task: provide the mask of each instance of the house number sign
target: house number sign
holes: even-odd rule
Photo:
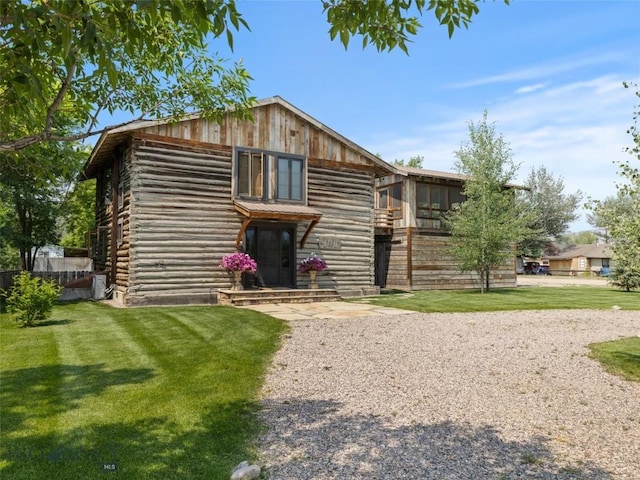
[[[328,250],[341,250],[341,242],[339,238],[335,237],[318,237],[318,244],[321,249]]]

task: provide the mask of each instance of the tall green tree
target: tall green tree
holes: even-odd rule
[[[11,270],[18,270],[20,267],[20,255],[19,250],[12,245],[6,234],[9,220],[13,211],[13,207],[8,203],[3,200],[2,187],[0,184],[0,271]]]
[[[599,236],[603,237],[606,243],[610,243],[610,231],[612,227],[615,227],[618,217],[633,214],[634,203],[632,197],[620,191],[615,195],[606,197],[603,201],[597,201],[598,208],[590,211],[587,215],[587,222],[592,225]]]
[[[591,231],[583,231],[579,232],[571,232],[563,234],[558,238],[559,242],[565,246],[574,245],[582,245],[595,244],[598,239],[598,235]]]
[[[18,152],[6,152],[0,155],[0,235],[8,246],[19,251],[20,257],[20,267],[24,270],[32,271],[37,250],[46,244],[57,243],[59,236],[58,222],[65,193],[77,174],[86,157],[86,152],[72,143],[60,143],[56,142],[33,145]]]
[[[84,248],[88,247],[87,242],[87,233],[95,230],[96,213],[95,209],[96,191],[96,184],[94,180],[87,180],[80,182],[76,182],[72,189],[64,198],[61,214],[63,234],[60,243],[62,246],[69,247]]]
[[[447,215],[446,220],[451,230],[451,253],[457,259],[461,271],[476,271],[480,278],[480,288],[483,293],[489,290],[491,269],[505,264],[514,254],[514,245],[527,234],[526,223],[528,219],[519,209],[514,197],[514,192],[506,186],[515,178],[518,168],[513,160],[510,147],[501,134],[496,133],[494,124],[488,123],[488,114],[485,110],[483,118],[479,123],[469,122],[469,138],[455,154],[456,158],[455,165],[457,172],[467,177],[464,189],[466,200]]]
[[[223,39],[232,49],[234,33],[249,26],[237,9],[235,0],[111,0],[102,2],[57,0],[1,0],[0,5],[0,112],[0,151],[16,151],[43,141],[72,141],[94,135],[120,125],[99,126],[98,118],[102,112],[126,111],[131,115],[130,122],[147,117],[177,119],[196,112],[208,118],[218,119],[230,109],[241,118],[246,118],[254,98],[249,95],[250,75],[240,62],[231,65],[209,52],[206,41]],[[431,11],[451,36],[457,28],[467,27],[479,10],[479,0],[397,0],[363,2],[359,0],[323,0],[322,5],[328,22],[330,39],[338,38],[345,47],[354,36],[361,36],[363,46],[371,44],[379,50],[399,49],[408,52],[408,44],[421,27],[419,17]],[[78,125],[71,133],[56,129],[56,117],[70,114],[75,116]]]
[[[395,159],[393,165],[404,166],[414,168],[423,168],[424,157],[420,155],[412,156],[407,162],[403,159]]]
[[[632,146],[624,148],[626,152],[630,154],[633,160],[627,160],[619,163],[619,171],[622,181],[616,185],[618,192],[618,197],[624,200],[609,203],[596,201],[591,203],[596,216],[604,218],[609,230],[609,234],[612,240],[613,260],[613,270],[609,282],[627,291],[640,288],[640,133],[638,126],[640,115],[640,100],[634,107],[632,123],[627,132],[632,136]],[[635,88],[636,100],[640,99],[640,90],[637,84],[630,84],[624,83],[624,88]]]
[[[149,116],[175,118],[197,111],[212,118],[220,117],[229,107],[234,107],[238,116],[247,116],[252,99],[248,94],[249,75],[240,63],[227,67],[222,59],[208,52],[205,40],[209,34],[214,38],[225,37],[229,45],[233,44],[232,32],[246,26],[246,22],[237,11],[233,0],[195,0],[175,1],[153,0],[115,0],[103,2],[56,0],[3,0],[0,4],[0,105],[3,115],[0,119],[0,149],[15,151],[42,141],[70,141],[84,138],[103,131],[97,124],[100,113],[120,110],[130,113],[133,121]],[[72,131],[61,131],[55,127],[59,115],[74,115],[77,127]],[[17,131],[11,127],[16,123],[24,128]]]
[[[532,168],[525,182],[525,189],[518,190],[516,197],[523,211],[528,213],[531,222],[528,227],[531,233],[518,244],[518,253],[525,256],[538,257],[542,255],[550,242],[555,241],[568,230],[569,224],[578,218],[577,209],[582,199],[582,192],[578,191],[571,194],[564,193],[565,185],[562,177],[556,177],[543,166]]]

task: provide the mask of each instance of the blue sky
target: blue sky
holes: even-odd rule
[[[254,79],[251,90],[258,99],[278,94],[310,115],[387,161],[423,155],[425,168],[453,171],[454,153],[468,137],[468,121],[480,121],[484,109],[511,147],[515,161],[521,164],[519,180],[524,181],[532,166],[542,165],[565,181],[565,193],[580,190],[595,199],[614,194],[618,171],[612,161],[631,158],[621,150],[632,141],[626,130],[630,126],[635,98],[631,90],[622,88],[622,81],[640,81],[640,1],[513,1],[509,7],[500,2],[484,2],[469,29],[457,31],[451,40],[429,12],[422,20],[424,27],[409,49],[409,57],[400,51],[379,54],[373,47],[363,51],[359,39],[353,40],[347,52],[338,41],[330,42],[320,1],[263,1],[239,2],[239,7],[252,29],[236,35],[234,53],[220,50],[228,59],[242,59]],[[574,232],[590,228],[584,220],[572,224]]]
[[[621,150],[632,143],[626,131],[631,123],[635,97],[632,90],[621,87],[624,80],[640,82],[640,0],[612,1],[513,1],[509,7],[500,2],[480,3],[480,12],[467,30],[458,30],[450,40],[445,27],[439,27],[430,11],[422,20],[424,27],[409,48],[409,57],[399,50],[381,54],[371,47],[363,50],[357,37],[346,51],[338,41],[330,42],[320,1],[240,1],[238,6],[252,29],[236,34],[234,53],[229,52],[223,41],[211,43],[211,48],[231,60],[242,60],[254,79],[250,90],[258,99],[278,95],[351,140],[388,161],[423,155],[425,168],[453,172],[454,153],[468,137],[468,122],[481,120],[484,109],[511,147],[515,161],[521,165],[518,181],[524,181],[532,166],[546,165],[547,170],[564,179],[566,194],[580,189],[587,197],[600,198],[614,194],[618,168],[611,162],[632,158]],[[590,228],[584,219],[573,224],[571,230],[578,231]]]

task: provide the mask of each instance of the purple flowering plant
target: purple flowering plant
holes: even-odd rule
[[[224,256],[221,261],[221,268],[222,268],[230,272],[234,272],[238,271],[243,272],[247,272],[255,274],[257,269],[257,262],[246,253],[236,252]]]
[[[298,272],[307,272],[311,270],[320,271],[324,271],[327,267],[327,263],[313,253],[311,255],[303,259],[298,267]]]

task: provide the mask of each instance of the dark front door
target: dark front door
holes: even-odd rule
[[[268,287],[282,287],[293,288],[295,284],[295,229],[290,226],[250,226],[245,233],[245,249],[256,261],[258,266],[257,277],[257,285]]]

